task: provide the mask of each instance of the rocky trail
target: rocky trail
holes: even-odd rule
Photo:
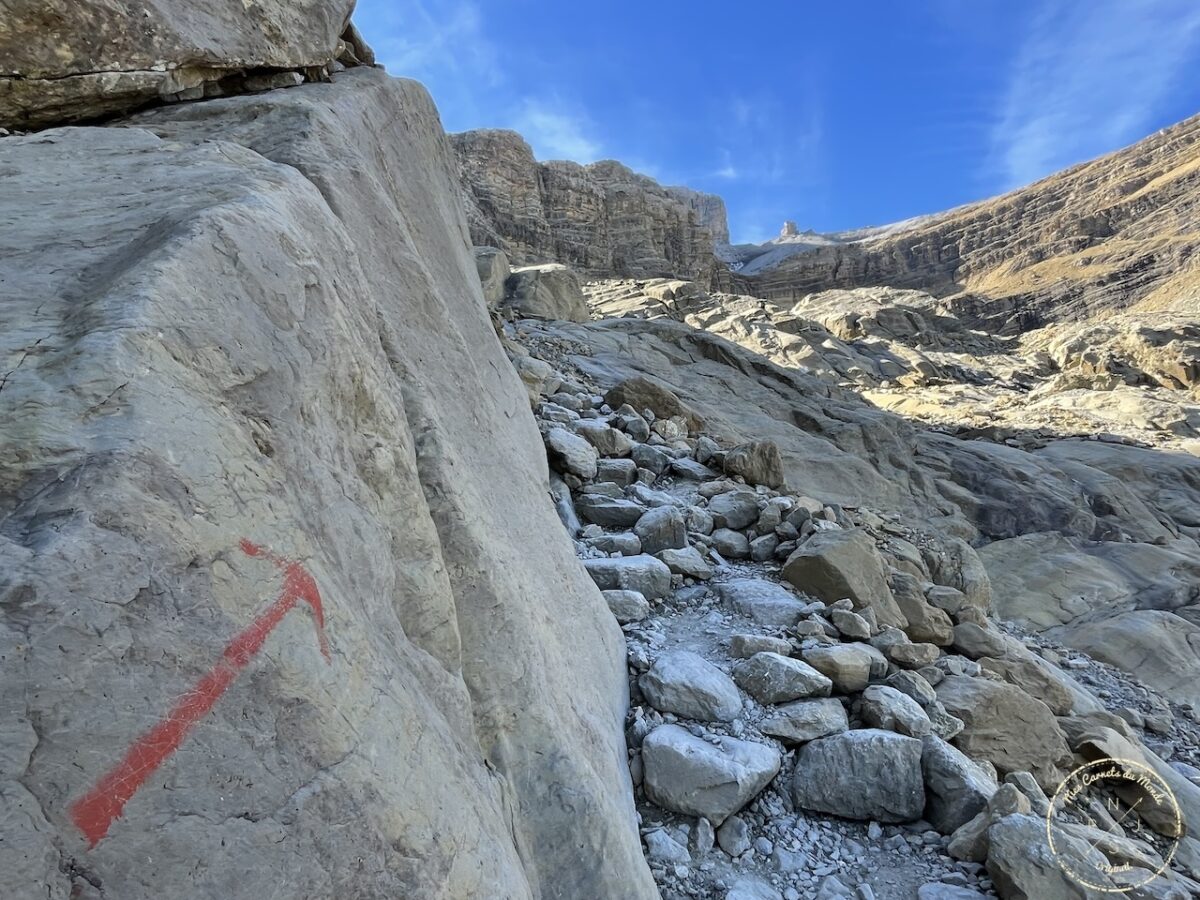
[[[687,403],[646,379],[599,386],[572,362],[582,348],[543,337],[534,323],[519,320],[504,329],[509,353],[526,380],[552,463],[555,506],[625,635],[632,702],[626,730],[641,833],[651,870],[665,898],[921,900],[1058,896],[1072,884],[1038,858],[1033,836],[1045,828],[1048,795],[1096,728],[1168,761],[1175,780],[1195,791],[1200,735],[1194,708],[1171,703],[1124,672],[991,617],[988,595],[951,566],[927,564],[939,547],[897,516],[828,504],[787,491],[778,450],[769,441],[722,448],[710,435],[690,430]],[[1105,827],[1110,858],[1136,857],[1147,868],[1163,862],[1150,843],[1127,835],[1110,818],[1054,826],[1085,836]],[[1149,892],[1132,896],[1191,897],[1200,889],[1191,846]]]

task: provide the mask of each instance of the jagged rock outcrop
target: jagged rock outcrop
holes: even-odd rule
[[[620,630],[572,551],[548,497],[546,461],[523,387],[500,350],[482,298],[459,201],[453,156],[423,88],[359,68],[323,85],[158,109],[118,127],[58,130],[0,140],[0,245],[7,299],[0,307],[0,420],[0,693],[6,702],[0,750],[0,895],[63,898],[195,896],[488,897],[656,896],[637,841],[621,727],[627,700]]]
[[[92,0],[83,3],[60,0],[11,0],[4,4],[0,25],[0,127],[23,129],[83,120],[130,110],[156,100],[188,100],[322,79],[330,65],[340,58],[348,64],[373,63],[373,58],[349,21],[355,0],[264,0],[250,5],[226,0],[204,3],[157,0],[138,5]]]
[[[605,161],[584,165],[567,161],[537,162],[529,145],[516,132],[487,129],[451,135],[460,163],[473,243],[503,248],[513,266],[551,262],[566,264],[585,275],[650,277],[671,275],[707,281],[715,267],[714,234],[728,233],[720,198],[662,186],[616,162]]]
[[[773,244],[737,257],[747,272],[755,255],[772,254],[772,263],[747,276],[734,274],[730,283],[741,292],[793,303],[811,292],[837,287],[884,286],[919,289],[952,299],[955,310],[968,324],[996,333],[1015,334],[1049,322],[1083,320],[1095,314],[1128,309],[1197,311],[1195,253],[1200,242],[1197,213],[1200,202],[1200,115],[1163,130],[1126,149],[1077,166],[1000,197],[882,229],[832,236],[799,252],[782,252]]]

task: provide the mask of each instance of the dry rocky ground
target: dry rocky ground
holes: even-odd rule
[[[984,567],[929,530],[929,520],[859,504],[846,506],[790,489],[780,448],[769,440],[732,442],[707,430],[682,378],[673,393],[657,380],[613,370],[595,333],[612,327],[603,321],[566,328],[542,320],[514,319],[501,328],[511,358],[528,386],[554,472],[552,491],[562,520],[626,636],[632,696],[626,735],[646,854],[664,897],[921,899],[1085,896],[1043,852],[1048,798],[1068,770],[1103,748],[1136,754],[1164,771],[1191,808],[1199,800],[1200,727],[1196,708],[1143,685],[1135,675],[1055,642],[1052,634],[996,618],[1003,606]],[[952,365],[976,367],[988,351],[1025,365],[1020,349],[939,319],[940,332],[926,326],[912,293],[861,290],[810,299],[803,323],[753,298],[711,295],[684,281],[590,282],[585,289],[592,314],[684,323],[873,399],[872,387],[920,394]],[[1101,874],[1097,843],[1112,861],[1137,858],[1145,876],[1168,850],[1105,820],[1106,839],[1090,824],[1057,819],[1055,827],[1082,841],[1074,864]],[[1131,896],[1188,898],[1200,889],[1197,846],[1187,840],[1163,876]],[[1171,447],[1181,436],[1113,422],[1129,431],[1113,441]],[[550,318],[583,319],[573,288],[566,308],[548,295]],[[1006,438],[1003,425],[974,438],[1035,447],[1039,437]],[[962,439],[968,428],[951,412],[930,427]],[[1043,443],[1071,435],[1059,416],[1050,414]],[[946,350],[927,371],[923,342]]]

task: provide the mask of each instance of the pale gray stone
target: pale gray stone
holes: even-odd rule
[[[734,611],[763,625],[777,627],[789,627],[795,625],[806,611],[806,605],[789,590],[781,585],[762,579],[738,579],[717,585],[714,589],[721,600]]]
[[[702,721],[731,721],[741,713],[742,701],[736,685],[725,673],[696,653],[683,650],[672,650],[659,656],[649,670],[639,680],[640,687],[650,704],[660,711],[673,713]]]
[[[639,592],[630,590],[604,590],[602,594],[610,610],[619,623],[624,624],[643,620],[650,614],[650,605],[644,596]]]
[[[704,559],[698,550],[694,547],[688,547],[681,549],[664,549],[655,555],[667,565],[671,572],[702,581],[710,579],[713,574],[712,568]]]
[[[667,566],[654,557],[643,554],[627,557],[583,560],[583,565],[600,590],[636,590],[649,599],[659,599],[669,595],[671,588],[671,573]]]
[[[918,702],[897,690],[885,685],[870,685],[861,694],[860,709],[864,723],[872,727],[893,731],[913,737],[920,737],[929,733],[931,729],[930,720]]]
[[[593,479],[597,473],[598,452],[586,440],[562,427],[554,427],[548,430],[544,439],[548,457],[552,466],[562,472],[567,472],[585,480]]]
[[[684,519],[679,509],[673,506],[661,506],[645,512],[634,525],[634,531],[641,541],[644,552],[654,555],[665,549],[687,547],[687,534]]]
[[[708,511],[713,516],[715,527],[737,530],[746,528],[755,522],[759,516],[758,497],[754,491],[735,490],[716,495],[709,502]]]
[[[679,726],[667,724],[656,728],[643,740],[644,787],[648,798],[663,808],[688,815],[703,816],[717,826],[747,804],[768,785],[778,772],[781,760],[778,752],[767,745],[723,737],[714,737],[714,743],[698,738]]]
[[[734,665],[734,679],[739,686],[761,703],[772,704],[812,697],[828,697],[832,688],[831,680],[802,661],[771,652],[761,652]]]

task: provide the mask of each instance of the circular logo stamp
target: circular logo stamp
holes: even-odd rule
[[[1159,877],[1170,864],[1184,831],[1183,818],[1178,802],[1164,779],[1150,767],[1133,759],[1103,758],[1079,767],[1064,780],[1055,793],[1046,816],[1046,831],[1050,848],[1063,873],[1082,886],[1103,893],[1122,894],[1143,886]],[[1154,849],[1154,856],[1142,853],[1130,839]],[[1087,849],[1080,853],[1081,841]]]

